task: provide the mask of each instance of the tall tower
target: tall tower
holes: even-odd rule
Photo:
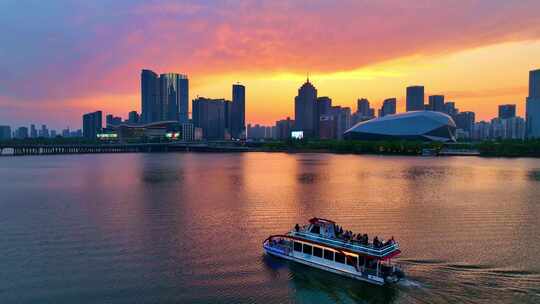
[[[526,138],[540,138],[540,69],[529,71],[529,95],[526,100]]]
[[[232,89],[232,94],[231,117],[231,136],[236,139],[241,138],[245,132],[245,86],[238,84],[233,84]]]
[[[171,120],[187,122],[188,118],[188,80],[186,75],[174,73],[160,74],[160,120]]]
[[[424,110],[424,87],[422,86],[410,86],[406,88],[406,110],[407,112],[412,111],[417,111]]]
[[[158,75],[154,72],[150,70],[143,69],[141,73],[141,120],[143,123],[147,123],[159,120],[159,82]]]
[[[304,131],[304,137],[316,137],[318,128],[318,110],[316,101],[317,99],[317,91],[315,87],[310,83],[308,78],[306,82],[298,89],[298,94],[295,98],[295,128],[299,131]]]

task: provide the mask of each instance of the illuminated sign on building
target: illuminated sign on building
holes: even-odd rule
[[[291,133],[291,137],[294,139],[303,139],[304,136],[303,131],[292,131]]]

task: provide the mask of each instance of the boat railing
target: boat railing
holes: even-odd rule
[[[336,246],[360,252],[369,254],[374,256],[378,256],[382,257],[398,249],[399,249],[399,244],[396,242],[384,246],[379,248],[375,248],[372,243],[366,245],[360,244],[356,244],[335,238],[330,238],[322,237],[309,233],[299,231],[294,233],[293,231],[294,235],[300,236],[304,238],[327,243]]]

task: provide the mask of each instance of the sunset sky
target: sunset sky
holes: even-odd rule
[[[231,98],[231,84],[240,82],[246,85],[246,122],[273,124],[275,120],[294,115],[293,99],[308,73],[320,96],[331,96],[334,105],[351,106],[355,112],[357,98],[367,97],[375,108],[379,108],[384,98],[398,97],[398,111],[404,109],[405,86],[419,84],[425,85],[427,94],[443,94],[461,110],[475,111],[478,119],[489,119],[496,115],[498,103],[515,103],[523,116],[529,70],[540,68],[540,0],[510,1],[506,0],[404,1],[375,0],[371,1],[153,1],[144,0],[79,1],[1,0],[0,9],[0,125],[18,126],[45,123],[54,128],[80,128],[82,113],[97,110],[126,117],[129,110],[140,110],[140,69],[147,68],[160,73],[173,72],[189,74],[191,99],[199,96]]]

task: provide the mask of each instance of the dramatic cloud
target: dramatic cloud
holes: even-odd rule
[[[291,73],[333,73],[352,70],[383,61],[414,55],[429,56],[509,41],[536,40],[540,38],[539,1],[466,0],[460,1],[392,1],[388,0],[356,1],[130,1],[125,0],[105,1],[43,1],[5,0],[0,3],[0,26],[2,30],[0,49],[0,98],[26,103],[73,103],[96,96],[122,94],[133,95],[138,93],[140,68],[148,67],[160,72],[171,71],[188,73],[196,84],[212,76],[234,73],[254,74]]]

